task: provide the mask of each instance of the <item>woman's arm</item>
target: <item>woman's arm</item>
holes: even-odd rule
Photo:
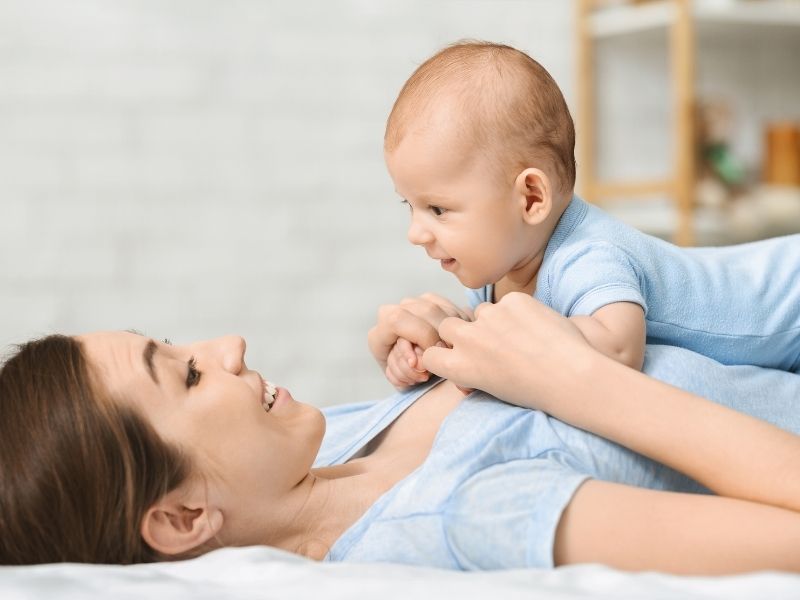
[[[684,473],[720,495],[774,505],[800,512],[800,437],[758,419],[733,410],[656,380],[597,355],[587,365],[590,371],[570,382],[561,381],[562,393],[547,404],[545,411],[560,419],[609,439]]]
[[[656,570],[680,574],[713,575],[768,569],[800,571],[800,515],[791,511],[762,504],[724,497],[650,490],[590,479],[580,487],[561,516],[554,543],[554,560],[556,565],[593,562],[628,570]]]
[[[514,404],[540,409],[562,420],[602,436],[682,472],[722,496],[800,511],[800,438],[771,425],[660,382],[609,359],[590,347],[574,324],[525,294],[509,294],[496,304],[479,306],[473,324],[451,318],[441,323],[439,336],[453,348],[432,347],[426,350],[423,359],[427,369],[462,386],[479,388]]]

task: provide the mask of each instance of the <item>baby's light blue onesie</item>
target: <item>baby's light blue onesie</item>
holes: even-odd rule
[[[540,412],[507,405],[482,392],[473,392],[444,420],[425,462],[386,493],[335,542],[326,559],[336,561],[393,562],[465,570],[553,566],[553,541],[560,516],[580,484],[589,477],[649,488],[691,492],[708,491],[687,477],[602,438],[563,423]],[[749,366],[724,366],[710,359],[678,347],[647,346],[644,371],[650,375],[768,421],[800,434],[800,376],[786,372]],[[328,425],[316,466],[340,464],[351,458],[431,386],[425,385],[380,401],[336,406],[325,410]]]
[[[627,226],[576,196],[571,200],[548,243],[533,296],[565,316],[590,315],[607,304],[625,301],[641,305],[645,312],[648,343],[680,346],[713,358],[725,364],[750,364],[800,372],[800,234],[741,245],[717,248],[681,248]],[[471,306],[493,301],[493,285],[467,292]]]

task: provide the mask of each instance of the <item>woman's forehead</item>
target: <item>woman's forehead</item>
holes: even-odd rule
[[[109,391],[122,391],[133,384],[139,385],[143,378],[147,378],[148,362],[152,362],[152,353],[148,358],[148,349],[153,341],[139,334],[126,331],[99,331],[77,337],[83,346],[90,362],[98,372]]]

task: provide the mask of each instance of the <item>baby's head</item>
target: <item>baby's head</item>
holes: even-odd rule
[[[545,68],[524,53],[508,46],[486,42],[467,41],[454,44],[440,51],[423,63],[405,83],[394,105],[387,122],[384,147],[386,154],[392,154],[409,134],[434,131],[437,135],[451,135],[452,151],[463,153],[479,152],[494,163],[500,180],[510,184],[520,170],[536,165],[547,174],[559,194],[571,195],[575,179],[574,144],[574,125],[560,89]]]
[[[403,86],[387,122],[384,149],[387,165],[397,190],[411,206],[413,217],[408,236],[411,242],[425,247],[431,257],[442,260],[442,267],[455,273],[464,285],[475,287],[497,282],[534,254],[541,251],[573,192],[575,176],[573,123],[562,93],[548,72],[529,56],[511,47],[485,42],[461,42],[443,49],[423,63]],[[420,211],[430,214],[431,219],[417,218]]]

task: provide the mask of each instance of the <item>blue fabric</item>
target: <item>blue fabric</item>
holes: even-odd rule
[[[717,248],[681,248],[627,226],[577,197],[573,197],[549,241],[537,279],[536,298],[565,316],[589,315],[607,304],[625,301],[639,304],[645,309],[648,343],[674,345],[690,349],[726,364],[749,364],[800,372],[800,234],[734,246]],[[492,285],[467,292],[471,307],[494,300]]]
[[[443,421],[429,455],[422,465],[383,495],[331,548],[327,561],[393,562],[463,570],[477,570],[525,567],[551,567],[554,536],[560,515],[581,483],[589,477],[649,488],[705,493],[700,485],[681,474],[610,442],[535,411],[504,404],[482,392],[473,392]],[[800,434],[800,376],[786,372],[749,366],[724,366],[710,359],[678,347],[647,346],[644,369],[648,374]],[[428,384],[380,401],[331,407],[325,410],[328,427],[315,467],[345,463],[432,386]]]

